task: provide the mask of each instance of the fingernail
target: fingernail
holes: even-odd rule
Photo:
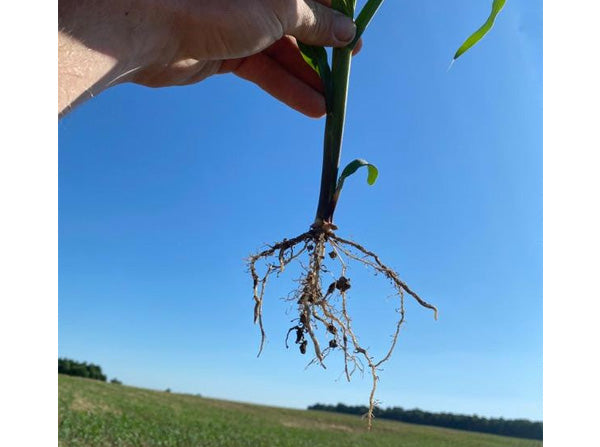
[[[333,30],[335,39],[342,43],[346,44],[351,42],[354,37],[356,33],[356,26],[352,20],[343,14],[339,14],[334,21],[334,25]]]

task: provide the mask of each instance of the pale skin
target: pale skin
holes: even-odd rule
[[[233,73],[256,84],[276,98],[307,116],[320,117],[326,113],[321,78],[303,61],[295,39],[311,45],[342,47],[352,41],[356,30],[352,20],[329,8],[332,0],[59,0],[58,61],[58,112],[60,118],[79,104],[114,85],[131,82],[151,87],[162,87],[193,84],[219,73]]]

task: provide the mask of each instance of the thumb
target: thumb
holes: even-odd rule
[[[281,17],[284,28],[284,33],[294,36],[303,43],[311,45],[341,47],[350,43],[356,34],[356,27],[351,18],[322,4],[317,1],[311,0],[299,0],[295,2],[286,2],[290,6],[284,13],[286,17]]]

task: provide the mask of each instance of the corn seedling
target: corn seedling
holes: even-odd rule
[[[437,308],[423,299],[404,282],[395,271],[383,263],[378,255],[356,242],[337,235],[333,218],[345,180],[363,166],[367,169],[369,185],[375,184],[379,171],[374,165],[362,159],[353,160],[339,173],[340,160],[352,54],[357,43],[384,0],[368,0],[355,18],[356,0],[332,0],[332,7],[355,20],[357,32],[353,41],[346,47],[333,49],[330,63],[325,48],[297,43],[304,59],[317,73],[323,82],[327,109],[320,192],[315,220],[307,231],[295,237],[272,244],[266,249],[250,257],[248,263],[253,282],[254,320],[261,332],[259,355],[263,348],[266,336],[261,315],[267,282],[274,275],[278,276],[291,263],[297,261],[303,268],[298,282],[299,286],[289,295],[298,307],[298,315],[286,338],[286,347],[292,333],[302,355],[306,353],[310,344],[315,355],[311,362],[325,367],[325,358],[334,351],[340,352],[344,360],[344,374],[348,381],[355,371],[370,372],[372,383],[367,417],[369,431],[372,425],[378,369],[392,356],[405,315],[404,299],[407,294],[422,306],[431,310],[437,320]],[[347,297],[351,285],[348,273],[350,262],[364,265],[377,276],[387,278],[398,300],[398,317],[389,347],[381,359],[375,359],[363,345],[353,329]],[[506,0],[494,0],[491,13],[484,25],[467,39],[455,54],[453,62],[479,41],[491,28]],[[323,328],[328,340],[317,336],[317,328]]]

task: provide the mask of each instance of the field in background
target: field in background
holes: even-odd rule
[[[196,396],[153,391],[74,377],[58,375],[59,403],[59,447],[131,446],[214,447],[335,447],[344,446],[401,447],[541,447],[542,442],[379,420],[374,420],[374,432],[366,433],[366,421],[354,416],[323,412],[283,409],[202,398]]]

